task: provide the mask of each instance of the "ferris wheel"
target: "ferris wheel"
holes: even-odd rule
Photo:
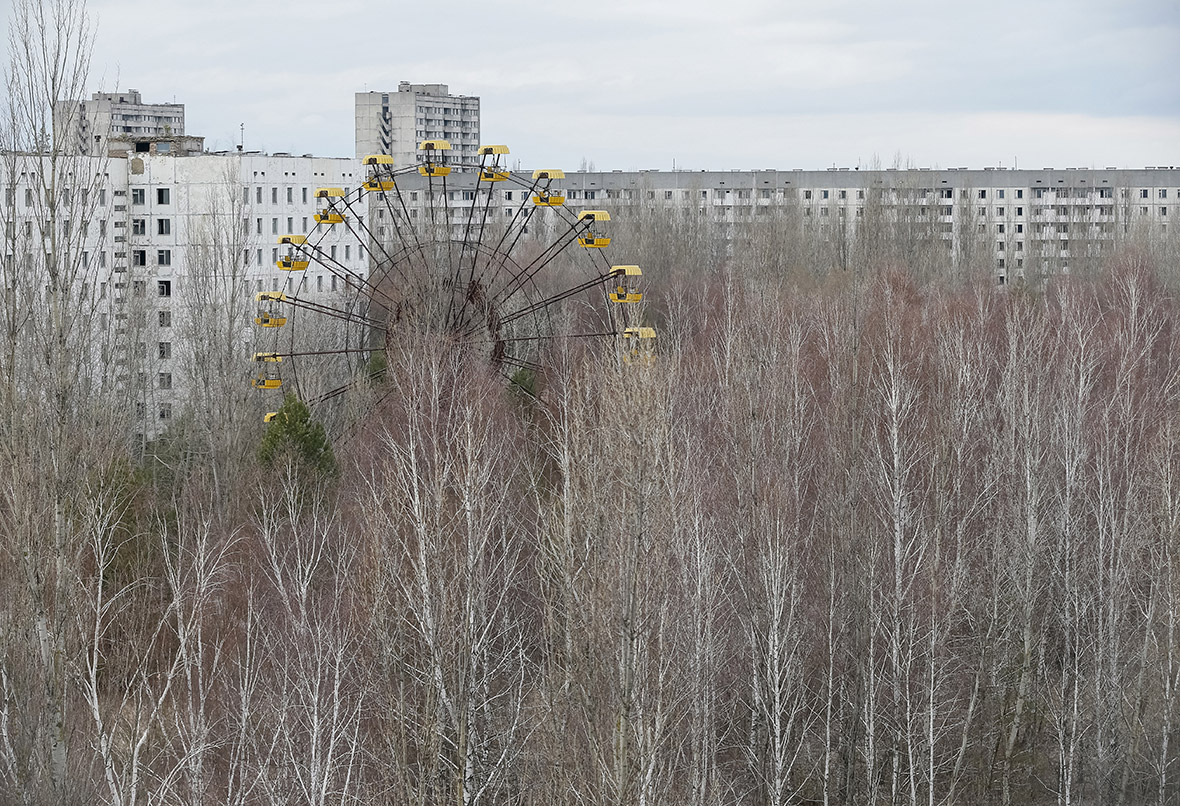
[[[407,333],[427,334],[479,358],[529,394],[534,394],[533,378],[545,370],[545,355],[557,339],[615,342],[622,362],[651,364],[656,332],[642,323],[641,267],[613,264],[609,258],[611,216],[605,209],[569,209],[560,186],[565,174],[559,170],[537,170],[528,175],[507,169],[502,162],[510,150],[504,145],[480,145],[475,170],[454,171],[449,159],[451,143],[433,138],[419,143],[417,165],[397,167],[388,155],[365,156],[366,179],[358,188],[318,187],[315,225],[308,234],[279,236],[277,268],[286,276],[279,290],[257,292],[259,340],[267,349],[252,354],[257,370],[250,384],[258,390],[294,394],[312,408],[379,381],[398,338]],[[367,273],[340,260],[324,240],[343,227],[367,257]],[[332,294],[309,288],[308,272],[331,275]]]

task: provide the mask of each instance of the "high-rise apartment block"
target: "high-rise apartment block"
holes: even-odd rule
[[[105,155],[109,147],[108,140],[124,140],[160,137],[178,137],[184,134],[185,109],[183,103],[145,104],[138,90],[131,89],[122,92],[106,93],[93,93],[91,100],[73,101],[59,101],[54,107],[54,126],[59,148],[66,153],[88,155]]]
[[[445,139],[453,146],[448,159],[455,165],[471,167],[478,163],[477,151],[480,141],[480,98],[471,96],[451,95],[447,84],[415,84],[400,82],[397,92],[358,92],[355,97],[355,121],[356,155],[359,159],[370,154],[385,154],[393,157],[395,166],[413,165],[418,159],[417,145],[424,139]]]

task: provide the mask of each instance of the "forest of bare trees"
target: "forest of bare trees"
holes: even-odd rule
[[[360,429],[336,438],[336,473],[296,459],[257,460],[263,427],[223,422],[203,435],[199,418],[143,455],[121,446],[115,419],[69,396],[60,411],[31,416],[44,391],[15,380],[3,437],[0,789],[6,802],[211,803],[764,803],[1172,803],[1180,793],[1177,688],[1180,684],[1180,306],[1168,267],[1146,250],[1128,246],[1098,279],[1058,278],[1038,289],[1004,290],[987,281],[919,281],[899,270],[788,279],[726,257],[649,280],[650,318],[664,321],[655,365],[624,364],[612,348],[554,351],[535,399],[513,392],[498,375],[433,341],[409,338],[392,352],[383,397]]]
[[[330,462],[270,441],[232,363],[233,341],[249,311],[225,308],[239,281],[232,233],[208,232],[208,250],[191,256],[206,282],[191,323],[201,393],[165,437],[144,448],[130,437],[134,418],[109,368],[121,345],[86,303],[94,269],[76,246],[88,202],[63,156],[42,165],[36,255],[3,264],[0,316],[0,802],[20,804],[409,804],[413,806],[786,806],[790,804],[1172,804],[1180,802],[1180,289],[1175,242],[1130,237],[1110,248],[1090,272],[1002,288],[981,268],[886,227],[838,245],[781,216],[724,236],[683,213],[640,209],[618,241],[646,269],[647,319],[661,328],[655,362],[623,362],[615,344],[556,343],[531,395],[518,392],[490,367],[434,338],[410,333],[394,345],[362,425],[334,435]],[[79,97],[84,68],[69,47],[10,75],[6,148],[28,150],[45,128],[37,97]],[[69,4],[17,3],[17,36],[86,43],[90,30]]]

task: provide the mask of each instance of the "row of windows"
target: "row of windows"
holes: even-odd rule
[[[264,204],[264,187],[256,186],[253,194],[255,204]],[[270,204],[279,204],[280,188],[271,186],[270,191]],[[294,188],[289,186],[285,189],[285,200],[287,204],[294,204]],[[309,204],[309,187],[301,187],[300,192],[301,204]],[[243,201],[246,205],[251,203],[251,187],[243,187]]]
[[[172,251],[169,249],[158,249],[156,257],[156,265],[161,266],[172,266]],[[148,251],[141,249],[132,250],[132,266],[147,266],[147,261]]]

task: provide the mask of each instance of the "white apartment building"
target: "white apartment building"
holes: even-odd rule
[[[171,103],[145,104],[138,90],[130,89],[122,92],[106,93],[93,93],[91,100],[73,101],[59,101],[54,107],[54,128],[59,140],[58,147],[67,153],[98,156],[105,155],[109,147],[108,140],[127,140],[149,137],[178,137],[184,135],[185,119],[185,108],[183,104]]]
[[[79,296],[90,309],[95,372],[113,380],[141,419],[141,438],[152,439],[163,433],[206,379],[201,376],[202,360],[215,346],[228,351],[238,374],[233,383],[247,390],[252,350],[276,349],[274,331],[260,333],[252,324],[257,291],[280,291],[346,308],[339,300],[357,292],[317,263],[305,272],[286,272],[276,265],[286,248],[278,245],[281,235],[305,235],[338,269],[364,280],[369,264],[357,231],[346,226],[316,228],[317,187],[353,188],[363,180],[357,160],[232,152],[191,156],[127,151],[120,157],[74,157],[58,195],[83,204],[79,211],[61,215],[57,227],[73,233],[74,250],[82,249]],[[5,220],[5,271],[38,270],[36,244],[44,239],[38,157],[6,155],[9,168],[0,178]],[[80,195],[75,180],[92,173],[100,177]]]
[[[447,84],[415,84],[400,82],[397,92],[365,92],[355,94],[355,121],[356,155],[358,159],[370,154],[385,154],[393,157],[395,166],[399,167],[415,164],[418,158],[417,145],[425,139],[445,139],[453,146],[449,158],[455,165],[469,167],[478,164],[477,149],[480,143],[480,98],[473,96],[451,95]]]

